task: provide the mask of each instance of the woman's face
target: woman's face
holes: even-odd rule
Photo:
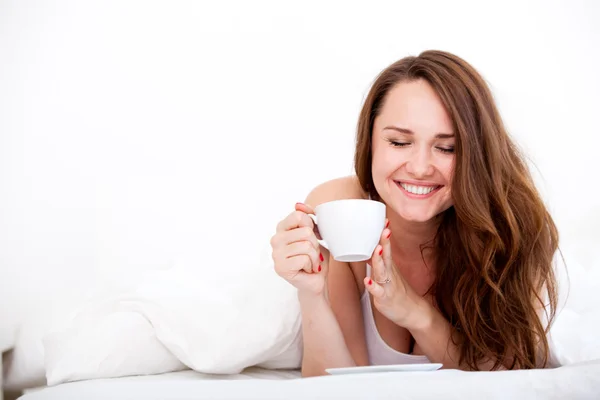
[[[454,151],[455,139],[452,122],[441,100],[429,83],[422,79],[410,82],[401,82],[389,91],[380,114],[374,121],[372,140],[372,173],[375,187],[384,202],[404,220],[417,222],[426,222],[452,206],[451,187],[450,187],[455,159]]]

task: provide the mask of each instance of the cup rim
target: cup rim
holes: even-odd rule
[[[385,207],[385,205],[383,202],[371,199],[336,199],[338,200],[333,200],[326,202],[322,203],[315,207],[315,212],[321,207],[326,205],[330,205],[331,203],[348,202],[365,202],[376,203],[377,205],[381,205]]]

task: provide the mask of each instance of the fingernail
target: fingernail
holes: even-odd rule
[[[383,252],[383,248],[381,248],[379,252],[380,257],[381,256]]]
[[[304,205],[304,204],[300,202],[296,202],[296,205]]]
[[[389,224],[390,223],[388,219],[386,219],[385,229],[386,228],[388,228]]]
[[[370,279],[369,278],[368,285],[372,285],[372,280]]]
[[[386,236],[386,239],[389,239],[391,235],[391,229]]]
[[[319,265],[318,270],[318,272],[321,272],[322,268],[321,265]]]
[[[321,252],[319,255],[321,263],[322,262],[324,261],[324,258]]]

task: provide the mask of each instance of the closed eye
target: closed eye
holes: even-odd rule
[[[389,139],[388,140],[388,141],[393,147],[402,148],[410,145],[412,143],[408,142],[401,142]],[[455,152],[454,146],[444,147],[439,146],[435,148],[441,152],[447,154],[451,154]]]
[[[390,144],[395,147],[404,147],[410,144],[411,143],[405,142],[399,142],[391,140],[389,140]]]
[[[454,153],[454,147],[450,147],[446,148],[442,147],[435,147],[441,152],[449,154]]]

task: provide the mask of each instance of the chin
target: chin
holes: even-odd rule
[[[451,205],[429,207],[417,206],[414,204],[408,204],[402,201],[395,201],[392,207],[393,211],[397,214],[404,220],[410,222],[425,223],[437,218],[441,214],[451,207]]]
[[[424,223],[428,222],[434,218],[438,214],[428,213],[411,213],[401,212],[399,213],[398,213],[401,218],[407,221],[412,222]]]
[[[389,204],[394,212],[405,221],[414,222],[426,222],[432,219],[437,215],[434,211],[435,210],[411,207],[403,202],[394,202],[393,204]]]

